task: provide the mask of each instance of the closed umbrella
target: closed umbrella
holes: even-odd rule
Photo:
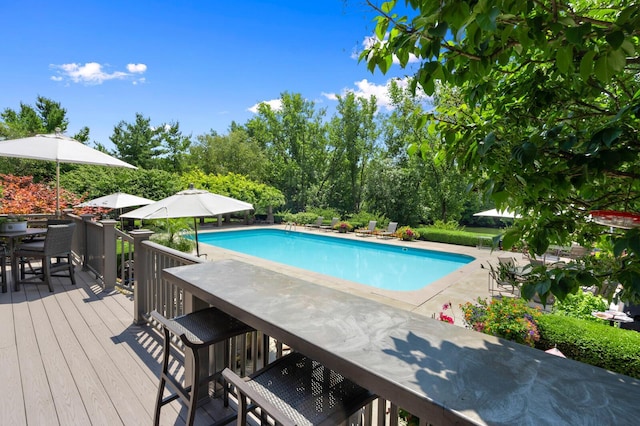
[[[203,190],[195,189],[191,184],[189,189],[181,191],[171,196],[149,205],[144,206],[121,215],[121,218],[144,219],[153,219],[194,217],[194,222],[195,236],[197,255],[200,255],[199,251],[197,227],[197,218],[202,217],[208,217],[243,211],[253,210],[253,205],[249,203]]]
[[[0,141],[0,156],[40,160],[56,161],[56,215],[60,216],[59,191],[60,163],[71,163],[120,167],[136,169],[136,167],[123,161],[85,145],[72,138],[57,133],[38,135],[24,138]]]

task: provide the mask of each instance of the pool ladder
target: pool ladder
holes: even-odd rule
[[[288,230],[292,231],[295,230],[296,230],[296,223],[294,222],[287,222],[285,225],[285,231]]]

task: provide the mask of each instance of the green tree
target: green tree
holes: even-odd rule
[[[0,136],[9,139],[13,139],[41,134],[55,133],[56,131],[65,132],[69,124],[66,114],[66,109],[62,108],[60,103],[38,95],[35,107],[25,104],[21,102],[19,111],[7,108],[0,114],[3,123],[0,126]]]
[[[180,173],[184,171],[186,166],[186,160],[189,149],[191,145],[191,137],[183,135],[179,127],[179,122],[166,124],[158,128],[158,136],[165,149],[164,154],[160,160],[160,168],[170,172]]]
[[[52,134],[58,132],[63,133],[67,130],[69,123],[66,109],[62,108],[61,104],[43,96],[37,96],[35,107],[21,102],[19,110],[5,108],[0,115],[0,139],[15,139],[32,136],[39,134]],[[0,172],[22,176],[33,176],[36,182],[49,181],[55,179],[55,164],[51,162],[27,160],[0,157]],[[89,139],[89,127],[83,127],[73,138],[85,144]],[[61,167],[62,171],[70,170],[75,166],[64,163]]]
[[[368,1],[379,13],[376,30],[378,40],[361,56],[371,67],[387,71],[395,59],[404,67],[414,58],[421,61],[415,72],[414,88],[419,86],[428,94],[435,93],[437,82],[457,88],[461,101],[453,108],[445,103],[421,122],[434,121],[435,130],[445,140],[447,157],[474,174],[476,184],[501,208],[508,207],[525,215],[504,238],[506,248],[523,238],[531,252],[539,255],[545,252],[550,243],[593,242],[601,230],[587,220],[592,209],[611,209],[635,212],[640,210],[640,147],[637,130],[640,126],[640,82],[637,78],[640,46],[640,7],[633,2],[592,0],[523,2],[494,0],[475,2],[445,0],[441,2],[409,1],[408,13],[397,14],[396,1],[385,2],[380,8]],[[555,294],[561,299],[593,278],[619,281],[625,286],[619,297],[628,300],[640,301],[640,236],[637,228],[615,237],[616,266],[587,277],[584,272],[563,275],[563,279],[528,284],[522,291],[526,296]]]
[[[60,182],[62,187],[74,193],[83,195],[84,200],[91,199],[121,191],[147,198],[157,200],[170,196],[183,189],[176,174],[156,169],[151,170],[118,168],[86,165],[81,165],[61,175]]]
[[[164,124],[152,127],[150,118],[146,118],[137,112],[134,124],[121,121],[115,126],[113,134],[110,138],[116,149],[113,154],[125,161],[140,168],[151,169],[156,168],[172,172],[180,172],[184,170],[185,164],[185,158],[191,143],[190,137],[183,135],[179,128],[179,123]]]
[[[345,213],[354,213],[359,211],[362,203],[363,192],[367,177],[370,172],[370,162],[374,155],[378,131],[376,120],[377,107],[375,96],[368,99],[358,98],[352,93],[348,93],[344,96],[338,96],[337,110],[329,125],[328,153],[327,158],[328,167],[320,187],[320,192],[324,189],[326,204]]]
[[[399,167],[413,169],[408,175],[413,176],[419,184],[414,196],[419,197],[419,204],[424,213],[422,220],[445,221],[460,219],[464,204],[469,198],[466,188],[468,184],[468,177],[463,175],[455,161],[442,155],[441,151],[444,146],[441,135],[428,126],[421,125],[425,116],[425,109],[432,103],[423,95],[416,95],[408,88],[404,88],[395,80],[389,86],[389,93],[393,110],[385,121],[384,141],[387,148],[387,152]],[[435,102],[444,98],[440,95]]]
[[[277,208],[285,204],[285,198],[281,191],[271,186],[253,181],[244,176],[233,173],[229,173],[225,175],[206,174],[199,170],[193,170],[184,174],[180,178],[183,186],[186,187],[190,184],[194,184],[195,188],[205,189],[214,193],[238,199],[253,204],[254,208],[257,213],[267,213],[269,207]]]
[[[197,141],[190,149],[189,156],[191,165],[198,168],[207,174],[220,174],[235,173],[246,176],[253,180],[264,181],[268,164],[266,155],[256,141],[250,138],[244,128],[236,126],[230,130],[229,135],[220,135],[213,131],[208,134],[198,136]]]
[[[421,199],[421,174],[418,167],[401,167],[388,158],[376,158],[371,163],[371,168],[376,173],[371,173],[366,182],[363,209],[370,212],[376,212],[401,224],[415,226],[421,223],[427,214]],[[414,158],[415,162],[419,162],[419,158]]]
[[[314,102],[303,99],[300,94],[285,93],[281,94],[281,107],[273,110],[269,105],[264,103],[259,106],[257,116],[247,122],[248,135],[265,150],[268,160],[267,183],[280,189],[284,194],[287,201],[286,207],[298,211],[302,210],[311,203],[316,203],[318,198],[318,183],[324,172],[326,153],[326,131],[323,122],[324,110],[316,111]]]

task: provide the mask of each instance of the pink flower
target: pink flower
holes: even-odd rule
[[[452,317],[445,315],[441,312],[439,316],[439,320],[445,322],[447,322],[451,324],[454,324],[454,320]]]

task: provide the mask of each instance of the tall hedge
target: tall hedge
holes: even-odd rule
[[[479,238],[479,234],[471,232],[456,230],[445,230],[428,227],[424,227],[416,229],[420,235],[420,240],[467,246],[474,247],[478,245]]]
[[[640,379],[640,332],[608,326],[608,322],[596,323],[559,315],[545,314],[538,319],[538,325],[540,333],[540,339],[535,347],[545,350],[556,346],[567,357],[575,360]]]

